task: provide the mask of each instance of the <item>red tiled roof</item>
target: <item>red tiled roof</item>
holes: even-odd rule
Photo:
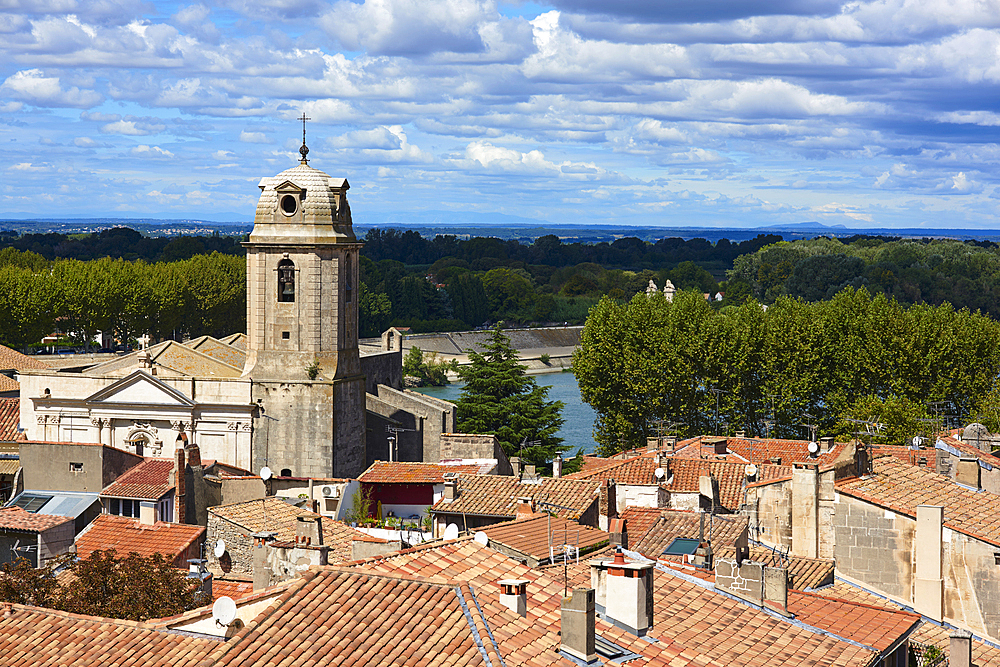
[[[627,663],[635,667],[650,665],[677,667],[688,666],[753,665],[757,667],[783,667],[790,665],[870,666],[877,654],[868,648],[786,621],[750,605],[719,594],[710,587],[658,568],[654,574],[654,624],[648,634],[659,641],[649,643],[598,618],[597,631],[603,637],[639,655]],[[365,570],[399,576],[443,577],[472,583],[506,664],[539,667],[573,664],[558,654],[561,600],[564,586],[561,566],[543,571],[526,567],[469,539],[430,545],[360,562],[354,565]],[[528,579],[528,617],[522,618],[499,605],[499,579]],[[585,562],[569,566],[573,578],[586,571],[582,581],[589,585],[589,564]],[[896,618],[893,610],[885,611],[887,620]],[[911,625],[916,617],[905,614]]]
[[[579,548],[580,554],[586,554],[609,542],[611,536],[606,532],[557,516],[553,517],[546,514],[536,514],[530,518],[495,524],[481,529],[490,539],[490,545],[498,543],[503,546],[539,561],[548,559],[550,555],[550,545],[555,547],[557,553],[562,554],[562,545],[571,544]]]
[[[19,507],[13,506],[0,508],[0,529],[5,529],[36,532],[42,532],[54,527],[73,520],[69,517],[52,515],[31,513]]]
[[[87,558],[93,551],[113,549],[121,556],[134,552],[141,556],[147,557],[156,553],[164,554],[171,562],[185,554],[190,546],[204,535],[206,528],[202,526],[163,522],[159,521],[152,525],[144,525],[137,519],[106,514],[100,514],[76,539],[77,554],[81,558]]]
[[[876,456],[872,462],[872,475],[862,478],[848,478],[835,483],[838,492],[878,505],[915,518],[917,505],[939,505],[944,507],[944,525],[959,532],[985,541],[1000,547],[1000,514],[995,495],[987,492],[977,492],[959,485],[948,477],[934,472],[931,468],[908,465],[894,456],[887,455],[879,456],[876,449]]]
[[[236,580],[220,578],[213,578],[212,587],[213,600],[225,596],[235,600],[254,594],[253,581]]]
[[[11,617],[0,616],[0,651],[5,667],[62,667],[71,664],[75,667],[174,667],[199,664],[221,646],[220,642],[206,639],[158,631],[148,624],[130,621],[98,618],[41,608],[13,604]]]
[[[727,454],[726,461],[760,464],[769,462],[776,457],[781,459],[781,465],[789,465],[794,462],[811,461],[824,465],[832,463],[843,451],[846,445],[842,443],[834,445],[828,452],[819,454],[814,458],[810,458],[808,450],[809,440],[763,439],[728,437],[726,441]],[[673,455],[679,458],[711,458],[715,456],[714,446],[703,442],[704,436],[678,443]]]
[[[637,544],[655,524],[659,521],[662,509],[658,508],[627,506],[623,511],[619,511],[619,517],[625,521],[626,529],[630,544]]]
[[[448,465],[437,463],[392,462],[377,461],[357,479],[363,483],[382,484],[444,484],[444,473],[457,473],[475,475],[479,473],[481,466],[468,464],[456,465]]]
[[[20,392],[20,386],[19,382],[1,373],[0,374],[0,392]]]
[[[548,478],[544,477],[535,482],[521,482],[517,477],[490,475],[460,475],[458,482],[458,497],[450,502],[442,498],[430,508],[432,512],[479,515],[498,517],[514,517],[519,497],[531,497],[536,504],[543,501],[574,509],[566,510],[555,508],[554,512],[569,519],[579,519],[598,499],[599,483],[592,481]]]
[[[306,573],[300,584],[291,588],[280,598],[280,602],[261,614],[217,660],[218,667],[290,667],[309,664],[331,664],[354,665],[373,664],[427,666],[500,664],[497,648],[486,629],[486,623],[468,584],[409,580],[352,570],[323,569]]]
[[[19,398],[0,398],[0,441],[11,441],[15,440],[18,434],[17,428],[20,422],[19,402]],[[1,385],[0,391],[5,391]]]
[[[101,496],[111,497],[145,499],[158,500],[169,493],[174,488],[170,481],[170,475],[176,464],[171,459],[147,459],[121,475],[111,484],[102,491]]]
[[[960,440],[956,437],[948,436],[939,438],[942,442],[960,451],[967,456],[978,458],[996,467],[1000,467],[1000,457],[986,451],[981,450],[975,445],[965,441]],[[929,452],[930,456],[934,457],[934,450],[920,450]],[[988,447],[990,443],[986,443]]]
[[[660,517],[640,539],[629,536],[629,544],[631,549],[651,559],[663,558],[663,551],[678,537],[697,539],[702,531],[702,517],[704,517],[704,540],[711,539],[713,547],[730,546],[735,545],[738,539],[746,533],[748,522],[747,517],[711,515],[688,511],[674,510],[660,510]]]
[[[0,345],[0,370],[15,370],[19,371],[29,369],[45,369],[49,367],[38,360],[23,354],[4,345]]]

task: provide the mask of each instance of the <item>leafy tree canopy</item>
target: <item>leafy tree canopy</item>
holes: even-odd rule
[[[553,458],[569,449],[556,434],[564,422],[561,416],[562,401],[548,401],[548,388],[538,386],[532,377],[525,375],[525,367],[519,363],[510,339],[497,327],[492,330],[484,352],[469,351],[470,365],[459,367],[457,371],[465,386],[457,403],[457,428],[464,433],[492,434],[497,437],[508,456],[519,456],[529,463],[548,469]]]

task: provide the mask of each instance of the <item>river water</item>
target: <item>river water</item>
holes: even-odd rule
[[[592,434],[595,417],[595,412],[590,406],[582,401],[575,376],[570,372],[537,374],[532,376],[539,386],[549,387],[548,400],[561,400],[565,405],[562,415],[565,422],[558,434],[570,448],[566,456],[571,456],[581,447],[585,453],[592,453],[596,447]],[[416,391],[454,402],[460,394],[464,385],[457,383],[453,383],[442,387],[424,387],[416,389]]]

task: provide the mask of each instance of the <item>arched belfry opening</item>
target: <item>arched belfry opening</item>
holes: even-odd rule
[[[278,284],[277,293],[279,302],[290,303],[295,302],[295,264],[290,260],[286,258],[279,261],[277,269]]]

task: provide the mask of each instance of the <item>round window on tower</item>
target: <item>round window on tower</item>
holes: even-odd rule
[[[297,199],[294,195],[286,194],[280,199],[280,207],[283,213],[287,216],[291,216],[296,213],[298,204]]]

